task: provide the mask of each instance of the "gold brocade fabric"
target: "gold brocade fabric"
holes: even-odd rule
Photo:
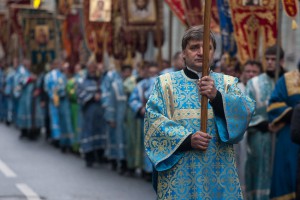
[[[232,22],[234,27],[234,31],[235,39],[237,44],[239,57],[242,63],[244,63],[249,59],[258,59],[260,50],[263,52],[267,47],[275,44],[277,36],[277,20],[278,16],[277,12],[278,0],[270,0],[258,1],[259,3],[249,5],[245,3],[241,0],[230,0],[230,5],[232,16]]]
[[[215,116],[212,108],[209,103],[208,110],[207,132],[213,137],[206,151],[193,150],[189,151],[177,151],[179,147],[186,138],[200,129],[200,121],[201,96],[198,91],[197,84],[197,80],[188,78],[183,71],[173,73],[162,75],[157,80],[147,105],[145,119],[145,146],[146,152],[158,172],[158,199],[242,199],[242,194],[236,170],[233,149],[231,144],[237,142],[241,139],[250,120],[254,109],[254,102],[250,99],[242,95],[236,85],[238,79],[231,77],[216,73],[211,73],[216,85],[222,96],[225,116],[226,120],[221,117]]]

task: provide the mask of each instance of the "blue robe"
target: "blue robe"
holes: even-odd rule
[[[0,121],[4,121],[6,120],[7,110],[7,104],[6,106],[7,100],[5,94],[5,72],[4,70],[0,68]]]
[[[285,126],[276,133],[276,141],[275,154],[273,166],[273,170],[271,186],[271,190],[270,199],[275,198],[279,200],[294,199],[296,195],[296,181],[297,161],[299,149],[299,145],[296,144],[291,141],[290,132],[290,123],[286,123]],[[300,75],[298,71],[292,71],[284,74],[278,81],[272,94],[269,102],[268,111],[269,120],[273,124],[280,121],[285,115],[289,111],[295,107],[300,101],[300,87],[299,83]]]
[[[141,130],[139,132],[142,136],[141,138],[143,142],[144,140],[144,116],[139,116],[138,113],[141,108],[145,107],[150,95],[153,88],[155,82],[155,78],[149,78],[143,80],[139,82],[131,94],[128,102],[136,117],[138,117],[141,122],[141,127],[140,125]],[[144,163],[143,168],[145,172],[152,172],[152,164],[149,159],[145,152],[144,147],[143,145],[141,151],[144,152]]]
[[[248,199],[255,200],[255,199],[264,200],[268,200],[270,192],[271,184],[272,156],[272,134],[268,131],[262,131],[256,128],[255,126],[263,122],[268,122],[268,117],[267,108],[270,97],[275,85],[275,80],[267,75],[268,74],[264,73],[249,80],[246,87],[246,93],[252,99],[256,100],[256,109],[249,126],[247,137],[247,144],[248,152],[245,171],[246,179],[246,187],[247,195]]]
[[[103,110],[101,102],[101,98],[99,101],[95,101],[94,98],[96,93],[101,93],[100,89],[101,79],[96,80],[92,77],[88,76],[82,80],[78,82],[77,95],[78,93],[78,101],[80,105],[82,114],[82,127],[80,135],[80,151],[84,153],[90,152],[96,150],[105,148],[106,140],[106,133],[104,128],[105,124],[103,117]]]
[[[45,82],[44,86],[47,93],[49,97],[49,111],[51,122],[51,134],[52,139],[60,140],[60,146],[70,146],[73,134],[71,122],[70,107],[68,99],[66,95],[66,88],[67,80],[64,74],[57,69],[54,69],[47,74],[45,78]],[[55,95],[59,96],[59,104],[55,106],[54,101]]]
[[[16,72],[13,68],[10,68],[7,74],[5,81],[5,86],[4,93],[6,97],[7,101],[7,113],[6,118],[9,123],[13,122],[15,116],[14,107],[13,89],[14,87],[14,76]]]
[[[200,121],[201,96],[198,91],[197,80],[188,78],[182,70],[177,72],[159,76],[156,82],[150,98],[147,102],[145,120],[145,145],[146,151],[155,168],[158,172],[158,182],[157,191],[158,199],[222,199],[243,199],[235,164],[233,146],[232,144],[240,141],[251,119],[254,109],[254,101],[243,95],[236,85],[238,81],[233,77],[211,72],[210,76],[214,79],[217,90],[221,93],[223,101],[224,111],[226,121],[222,118],[214,115],[212,107],[208,103],[208,112],[207,131],[212,137],[207,151],[194,150],[188,151],[177,151],[178,148],[188,136],[200,130]]]
[[[125,160],[125,150],[126,152],[125,145],[126,143],[125,138],[126,138],[124,126],[124,120],[126,108],[127,97],[124,91],[122,79],[118,72],[114,71],[109,71],[104,77],[101,87],[102,93],[102,99],[104,111],[104,118],[106,122],[115,122],[117,127],[112,127],[107,124],[108,135],[107,146],[106,148],[107,152],[106,152],[108,159],[121,160]]]
[[[31,72],[26,69],[25,67],[21,66],[18,70],[16,75],[15,84],[15,94],[18,99],[18,104],[16,124],[21,129],[30,129],[35,128],[33,129],[41,128],[44,124],[43,112],[41,106],[39,96],[35,97],[33,95],[34,91],[38,86],[39,83],[38,80],[34,82],[30,81],[29,81],[31,76]]]

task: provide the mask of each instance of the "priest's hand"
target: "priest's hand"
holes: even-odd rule
[[[96,93],[94,96],[94,100],[97,101],[99,101],[101,98],[101,94],[100,93]]]
[[[269,131],[272,133],[276,133],[283,128],[286,124],[283,122],[275,124],[269,124]]]
[[[207,133],[205,133],[201,131],[198,131],[192,135],[191,138],[191,147],[194,149],[202,150],[205,151],[208,147],[209,143],[212,138],[212,136]]]
[[[199,90],[201,95],[207,96],[207,98],[211,101],[215,98],[217,94],[217,90],[215,86],[214,80],[209,76],[205,76],[200,79],[199,78],[198,84]]]

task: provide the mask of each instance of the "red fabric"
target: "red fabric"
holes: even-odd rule
[[[75,66],[75,64],[79,62],[80,55],[79,54],[80,45],[83,37],[81,32],[80,23],[80,15],[78,14],[69,14],[66,19],[67,23],[67,28],[66,26],[67,32],[67,36],[68,42],[70,49],[70,64],[71,66]]]
[[[169,6],[172,11],[185,26],[189,26],[203,24],[204,10],[205,1],[203,0],[193,1],[195,0],[165,0],[165,1]],[[217,0],[212,0],[211,17],[211,30],[215,32],[220,32],[219,22],[219,18],[217,4]]]
[[[220,23],[218,9],[217,4],[217,0],[212,0],[211,14],[211,18],[210,27],[213,32],[220,33]]]
[[[297,16],[298,10],[298,4],[297,0],[282,0],[283,7],[285,11],[288,16],[293,18]]]
[[[262,47],[262,52],[264,52],[266,47],[276,44],[277,34],[277,12],[278,0],[270,0],[265,4],[257,6],[244,6],[242,1],[230,0],[230,5],[232,16],[232,22],[234,26],[234,34],[238,49],[239,58],[242,63],[244,63],[249,59],[257,59],[262,55],[259,55],[259,48]]]
[[[186,18],[187,21],[189,26],[198,25],[203,24],[204,14],[204,5],[201,0],[196,1],[192,0],[183,0],[183,5]]]
[[[165,1],[169,6],[172,11],[179,19],[184,25],[187,25],[187,23],[184,10],[182,3],[182,1],[180,0],[165,0]]]
[[[30,77],[28,78],[26,83],[28,84],[35,81],[34,80],[32,77]]]

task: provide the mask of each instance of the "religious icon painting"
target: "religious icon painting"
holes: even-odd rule
[[[34,35],[35,41],[36,41],[38,45],[43,46],[47,45],[47,44],[49,40],[49,27],[46,25],[39,25],[35,27],[35,31]]]
[[[124,0],[123,3],[123,9],[125,17],[126,24],[124,25],[129,26],[152,26],[154,25],[161,20],[161,15],[160,11],[161,5],[161,1],[157,0]]]
[[[110,22],[111,20],[112,2],[112,0],[90,0],[89,15],[89,21],[94,22]]]

